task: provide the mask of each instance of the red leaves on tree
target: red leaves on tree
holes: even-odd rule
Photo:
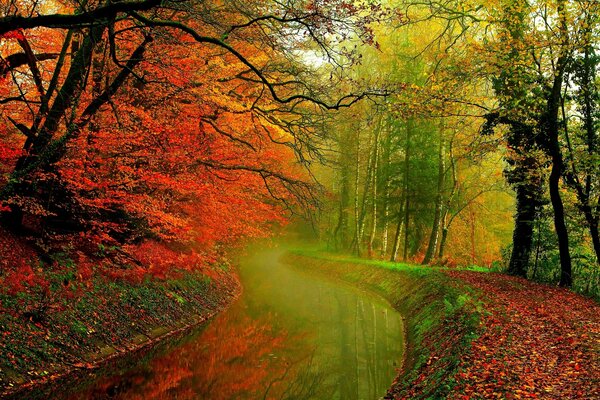
[[[3,39],[13,39],[20,40],[24,39],[24,35],[22,30],[17,30],[13,31],[7,32],[3,34],[0,34],[0,40]]]
[[[3,207],[13,206],[23,212],[26,226],[35,232],[46,228],[46,221],[53,219],[62,225],[65,220],[81,232],[48,235],[62,245],[75,245],[89,254],[96,252],[95,245],[121,246],[147,266],[122,269],[139,278],[147,273],[164,277],[170,269],[201,264],[194,257],[206,258],[215,246],[234,244],[242,238],[266,236],[275,226],[285,224],[285,209],[297,201],[289,190],[297,184],[307,190],[304,173],[295,164],[295,156],[289,145],[295,138],[266,111],[277,107],[271,98],[263,95],[263,86],[254,81],[234,78],[246,74],[247,67],[235,57],[217,49],[190,41],[190,37],[174,30],[172,40],[162,35],[149,44],[146,54],[159,55],[159,60],[150,56],[138,66],[136,72],[121,90],[112,95],[110,106],[101,107],[84,128],[67,141],[65,154],[51,168],[41,169],[22,179],[34,189],[7,199]],[[12,119],[0,121],[6,134],[0,139],[0,164],[7,179],[23,151],[25,138],[13,121],[29,126],[34,122],[26,108],[11,104],[2,109]],[[99,67],[108,82],[123,69],[108,58],[94,59],[87,84],[72,111],[75,125],[85,119],[83,111],[105,83],[94,75]],[[56,30],[48,30],[43,42],[33,30],[30,42],[35,51],[58,52],[64,36]],[[134,30],[124,29],[117,39],[118,58],[126,59],[137,46],[141,35]],[[250,43],[232,38],[238,50],[258,65],[271,62],[271,50],[260,50]],[[170,249],[175,242],[192,245],[198,253],[185,263]],[[0,95],[4,97],[19,95],[14,86],[2,85]],[[42,80],[50,81],[54,61],[50,60],[42,71]],[[69,128],[64,124],[54,136],[59,139]],[[34,83],[25,81],[22,86],[32,85],[29,93],[35,93]],[[119,22],[119,29],[128,27],[129,22]],[[143,240],[150,237],[157,240],[144,244]],[[108,47],[108,37],[103,37],[103,43]],[[71,58],[67,57],[65,71]]]

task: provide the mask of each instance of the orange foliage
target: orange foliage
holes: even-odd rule
[[[61,224],[70,219],[64,235],[58,235],[55,227],[46,237],[93,254],[96,243],[122,246],[143,264],[149,264],[135,273],[165,276],[170,269],[200,267],[213,247],[238,242],[241,238],[266,236],[276,226],[286,223],[285,209],[297,200],[291,193],[297,184],[306,189],[306,176],[295,160],[294,152],[289,146],[294,139],[273,116],[267,118],[261,113],[273,107],[273,100],[262,95],[265,87],[250,80],[233,78],[245,74],[247,66],[231,55],[205,45],[199,45],[180,32],[174,30],[171,37],[158,35],[147,47],[146,54],[152,54],[139,64],[137,75],[150,85],[131,78],[111,99],[111,106],[102,107],[82,130],[67,141],[66,153],[51,168],[37,171],[25,180],[34,190],[6,198],[1,210],[19,209],[28,228],[37,231],[48,229],[46,221],[56,219]],[[23,151],[25,138],[13,125],[13,120],[28,126],[35,123],[27,107],[10,102],[2,106],[3,115],[10,119],[0,118],[0,167],[5,185]],[[36,52],[59,53],[65,32],[59,30],[40,28],[23,34],[11,32],[0,37],[2,56],[20,51],[12,41],[26,37]],[[104,58],[99,65],[93,63],[88,82],[72,111],[75,121],[95,96],[92,76],[99,67],[108,81],[123,68]],[[271,49],[261,50],[252,43],[253,28],[233,40],[239,52],[258,65],[270,63],[277,56]],[[124,32],[116,37],[117,58],[126,59],[138,45],[142,36],[140,30],[132,30],[132,21],[120,21],[114,28]],[[193,243],[198,252],[182,255],[157,241]],[[57,61],[48,59],[40,70],[43,82],[49,82]],[[0,97],[7,98],[19,95],[17,86],[8,81],[0,87]],[[36,90],[33,81],[26,81],[19,84],[34,94]],[[66,124],[55,136],[60,138],[68,128]],[[108,46],[107,31],[101,45]],[[65,71],[72,60],[67,56]],[[148,237],[159,240],[144,243]],[[18,70],[28,71],[26,64]],[[205,31],[213,28],[196,26]]]
[[[281,352],[283,343],[295,339],[283,332],[278,332],[270,325],[244,318],[230,320],[220,317],[203,332],[201,340],[193,340],[164,355],[152,359],[147,369],[143,367],[110,379],[103,379],[102,384],[72,396],[70,400],[102,397],[113,389],[116,383],[123,386],[124,395],[131,399],[163,399],[175,397],[179,399],[195,399],[199,397],[214,399],[248,399],[261,398],[269,392],[268,398],[277,398],[285,391],[285,385],[280,376],[285,376],[289,379],[298,372],[286,357],[269,357]]]

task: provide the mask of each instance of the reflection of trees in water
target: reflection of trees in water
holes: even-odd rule
[[[331,399],[335,391],[335,387],[327,382],[331,380],[324,365],[316,361],[315,356],[316,347],[307,359],[298,360],[299,368],[294,379],[285,379],[288,377],[282,377],[282,391],[276,396],[271,396],[268,389],[262,399],[300,400],[309,399]]]
[[[375,303],[368,297],[334,284],[310,282],[292,275],[284,276],[284,271],[273,272],[268,280],[254,286],[253,299],[242,302],[218,317],[199,335],[127,373],[104,378],[95,387],[77,395],[72,399],[128,399],[132,400],[185,399],[259,399],[304,400],[313,399],[334,400],[376,399],[384,394],[395,374],[392,361],[401,357],[401,323],[398,315],[388,318],[387,309]],[[293,291],[288,298],[284,295],[291,287]],[[279,282],[279,287],[272,286],[274,281]]]
[[[105,378],[101,384],[73,397],[73,399],[108,398],[137,400],[170,399],[196,399],[200,398],[213,399],[258,399],[273,376],[280,376],[291,363],[287,358],[274,356],[283,348],[282,343],[295,340],[282,331],[277,332],[269,325],[245,318],[237,321],[234,328],[224,321],[218,319],[196,340],[186,343],[170,353],[154,358],[147,365],[120,376]],[[289,374],[296,373],[293,368]]]
[[[397,334],[401,328],[400,324],[395,323],[390,331],[387,309],[378,307],[372,302],[365,303],[364,298],[337,293],[335,295],[337,306],[335,324],[338,328],[340,363],[338,377],[338,398],[345,399],[376,399],[383,395],[389,386],[395,374],[395,362],[388,357],[392,355],[401,356],[401,341],[389,341],[390,333]]]
[[[224,321],[218,319],[197,339],[184,344],[168,354],[154,358],[146,365],[124,374],[102,379],[101,383],[85,391],[72,396],[70,400],[89,399],[128,399],[132,400],[193,399],[306,399],[315,398],[330,399],[333,391],[327,384],[326,369],[315,360],[316,346],[305,346],[305,337],[301,335],[293,336],[283,331],[277,331],[269,323],[262,323],[246,318]]]

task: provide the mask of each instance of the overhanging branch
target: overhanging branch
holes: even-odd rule
[[[305,101],[310,102],[328,110],[335,110],[348,107],[365,98],[374,97],[384,97],[389,94],[385,91],[363,92],[359,94],[349,94],[341,97],[334,103],[330,103],[302,94],[295,94],[288,97],[280,97],[275,89],[275,85],[253,64],[237,50],[225,42],[217,38],[208,36],[201,35],[192,28],[180,22],[167,20],[158,20],[147,18],[132,10],[129,14],[130,15],[147,26],[152,27],[167,27],[177,29],[190,35],[197,43],[207,43],[215,45],[226,50],[234,56],[251,70],[268,89],[274,100],[280,103],[288,103]]]
[[[99,7],[93,10],[76,14],[59,14],[41,15],[33,17],[15,16],[9,16],[0,18],[0,35],[13,31],[21,29],[28,29],[40,27],[67,29],[93,25],[100,23],[104,24],[106,19],[111,19],[121,13],[125,13],[133,11],[146,11],[161,5],[161,0],[145,0],[143,1],[121,2],[109,2],[108,5]]]

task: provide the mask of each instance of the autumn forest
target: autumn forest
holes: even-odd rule
[[[600,227],[600,3],[591,0],[129,0],[0,0],[0,399],[111,399],[341,399],[600,398]]]

